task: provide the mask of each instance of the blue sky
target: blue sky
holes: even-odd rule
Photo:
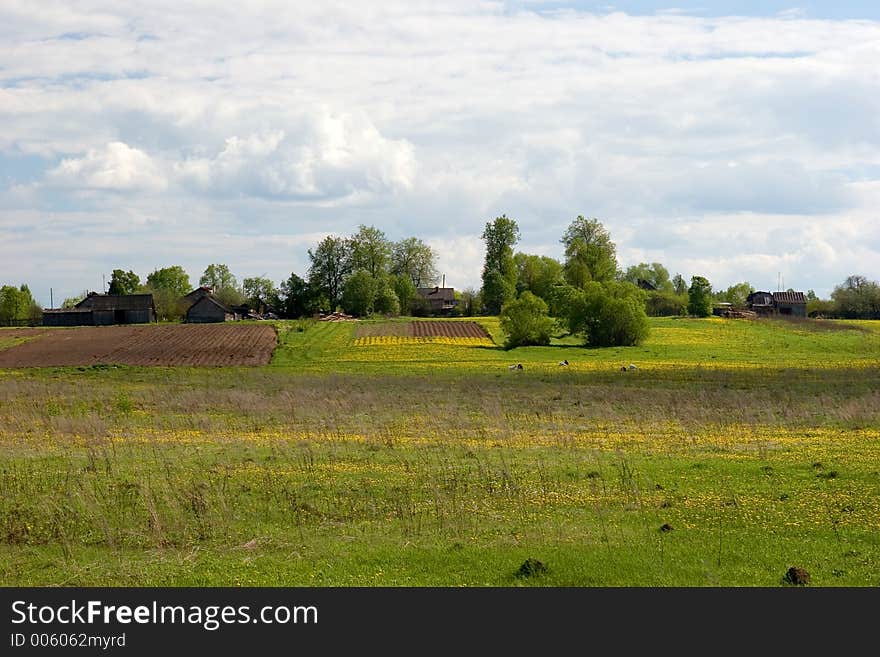
[[[238,277],[266,276],[277,282],[308,269],[307,251],[327,234],[350,235],[361,224],[376,225],[391,239],[420,236],[437,250],[447,285],[478,288],[483,255],[480,235],[486,222],[503,213],[520,223],[522,251],[561,257],[560,236],[577,215],[596,217],[611,231],[622,266],[659,261],[673,273],[705,276],[719,289],[745,280],[771,290],[782,276],[788,286],[825,295],[852,273],[880,280],[880,10],[868,3],[595,3],[446,1],[293,3],[276,0],[235,4],[158,0],[136,8],[111,2],[11,1],[0,4],[0,285],[27,283],[43,305],[99,288],[114,268],[132,269],[143,278],[156,268],[181,264],[195,283],[209,263],[226,263]]]

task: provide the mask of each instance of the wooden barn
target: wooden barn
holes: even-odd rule
[[[426,301],[428,313],[435,315],[442,315],[449,314],[456,306],[456,302],[453,288],[440,287],[436,286],[429,288],[417,288],[417,296]]]
[[[750,294],[747,298],[747,308],[760,316],[777,315],[801,317],[806,317],[806,299],[804,293],[791,291],[785,292],[771,292],[757,291]]]
[[[190,306],[186,313],[186,323],[207,323],[233,321],[239,318],[237,314],[231,309],[224,305],[211,295],[203,296]]]
[[[92,292],[71,309],[43,310],[43,326],[75,326],[82,325],[101,326],[119,324],[131,324],[150,323],[156,321],[156,312],[152,294],[118,295],[100,294]]]

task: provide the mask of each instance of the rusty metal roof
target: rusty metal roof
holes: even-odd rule
[[[807,302],[803,292],[773,292],[773,298],[776,303],[787,303],[804,304]]]

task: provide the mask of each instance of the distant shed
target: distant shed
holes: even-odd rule
[[[236,313],[231,309],[227,307],[212,296],[203,296],[188,309],[186,315],[186,323],[208,323],[229,321],[233,321],[237,319]]]

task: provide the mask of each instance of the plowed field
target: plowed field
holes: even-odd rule
[[[356,338],[375,337],[439,337],[488,339],[489,335],[481,325],[471,321],[413,321],[411,322],[387,322],[379,324],[368,324],[359,326],[356,333]]]
[[[252,366],[268,364],[277,342],[276,332],[271,325],[204,324],[159,325],[149,325],[46,329],[42,334],[27,342],[0,351],[0,368],[59,366],[84,366],[100,364],[171,366]]]
[[[414,337],[449,337],[472,338],[489,338],[489,336],[482,326],[474,322],[454,322],[438,321],[434,322],[420,321],[415,321],[411,323]]]

